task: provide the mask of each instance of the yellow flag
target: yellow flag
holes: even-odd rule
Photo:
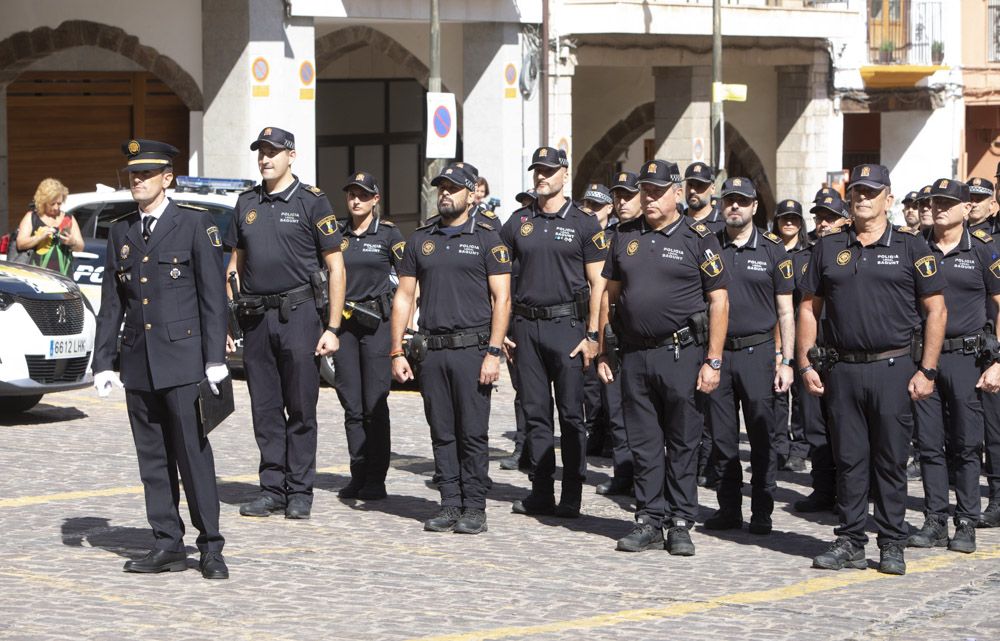
[[[713,83],[713,102],[719,102],[726,101],[745,102],[747,98],[747,85],[743,84],[735,84]]]

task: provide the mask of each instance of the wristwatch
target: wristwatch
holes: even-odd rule
[[[722,360],[717,358],[706,358],[703,362],[711,368],[716,371],[721,370],[722,364]]]
[[[933,381],[935,380],[938,374],[938,370],[931,368],[925,368],[921,366],[917,368],[928,380]]]
[[[499,357],[501,354],[501,348],[493,345],[489,345],[486,350],[488,355]]]
[[[781,364],[786,366],[790,366],[793,364],[793,360],[783,357],[781,359]]]
[[[597,332],[596,331],[592,332],[588,331],[587,333],[586,331],[586,340],[590,341],[591,342],[598,342],[599,338],[599,336]]]

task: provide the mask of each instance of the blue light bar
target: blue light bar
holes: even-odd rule
[[[190,192],[207,193],[215,192],[219,194],[234,191],[242,192],[254,186],[254,181],[245,179],[234,179],[181,176],[176,179],[177,190]]]

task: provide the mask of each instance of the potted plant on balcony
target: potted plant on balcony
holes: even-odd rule
[[[894,43],[890,41],[883,41],[879,48],[879,62],[882,64],[888,64],[893,62],[895,47]]]
[[[944,54],[944,42],[936,40],[931,43],[931,57],[933,65],[942,65]]]

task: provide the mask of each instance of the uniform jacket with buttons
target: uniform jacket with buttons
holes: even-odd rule
[[[110,230],[102,290],[102,304],[98,318],[93,367],[95,372],[110,370],[115,357],[118,332],[123,320],[120,354],[120,372],[125,389],[151,392],[203,380],[206,363],[224,364],[227,320],[220,231],[205,211],[195,207],[176,204],[170,201],[154,227],[148,243],[143,238],[139,211],[113,224]]]

